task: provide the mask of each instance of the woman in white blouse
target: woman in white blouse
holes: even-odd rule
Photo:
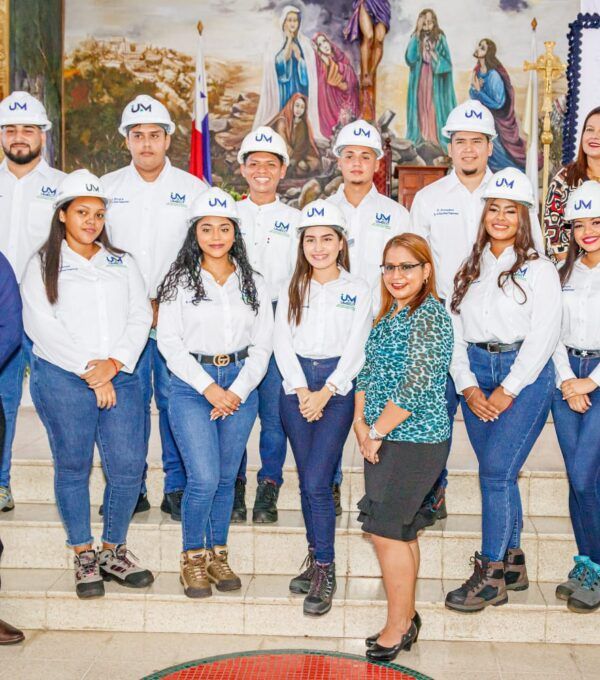
[[[522,510],[517,477],[547,419],[554,389],[554,371],[550,360],[558,339],[560,326],[560,287],[557,273],[552,263],[535,252],[528,209],[534,203],[532,185],[524,174],[513,168],[508,168],[492,176],[484,192],[485,205],[476,241],[471,254],[456,275],[454,291],[450,306],[455,333],[455,345],[450,371],[461,397],[461,406],[469,438],[477,456],[482,497],[482,549],[472,557],[475,572],[462,586],[446,595],[446,606],[457,611],[472,612],[490,605],[498,606],[507,603],[507,590],[525,590],[528,586],[525,557],[520,545]]]
[[[265,374],[272,351],[273,314],[269,293],[263,278],[251,269],[239,227],[239,218],[234,200],[221,189],[211,188],[192,203],[190,226],[184,243],[159,290],[160,311],[157,329],[158,346],[172,374],[169,404],[169,421],[186,469],[187,481],[182,501],[183,551],[181,555],[181,580],[187,597],[206,597],[212,594],[211,583],[220,591],[240,589],[241,581],[229,566],[227,542],[237,472],[257,413],[258,401],[256,388]]]
[[[564,217],[567,222],[571,222],[572,234],[566,260],[559,273],[562,286],[562,324],[561,337],[553,358],[556,371],[557,386],[552,407],[554,422],[570,483],[569,507],[578,550],[573,568],[565,581],[556,588],[556,597],[568,601],[568,608],[574,612],[587,613],[600,607],[600,389],[600,253],[600,182],[587,181],[569,195]]]
[[[372,324],[372,298],[368,282],[349,274],[349,259],[344,216],[336,206],[318,199],[304,207],[298,229],[300,236],[296,268],[290,282],[282,287],[276,314],[274,351],[283,382],[280,400],[280,413],[298,468],[302,508],[308,544],[307,568],[290,582],[291,592],[306,594],[303,613],[317,616],[329,612],[336,587],[334,555],[335,509],[331,486],[352,421],[354,406],[354,381],[364,361],[364,346]]]
[[[149,585],[154,580],[151,572],[138,566],[126,546],[127,531],[137,500],[145,462],[144,429],[144,406],[140,381],[134,370],[145,342],[153,318],[140,272],[130,256],[110,244],[104,227],[106,196],[98,178],[84,169],[67,175],[60,186],[47,242],[29,263],[22,284],[24,327],[33,344],[31,387],[34,404],[47,431],[54,460],[56,501],[67,535],[67,542],[74,550],[76,594],[81,598],[104,596],[104,580],[114,580],[125,586],[137,588]],[[106,479],[101,550],[94,550],[90,522],[89,478],[93,460],[94,443],[98,446]]]

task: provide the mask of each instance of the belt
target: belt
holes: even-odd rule
[[[508,344],[496,342],[489,342],[473,343],[474,345],[491,353],[501,353],[518,350],[524,342],[522,341],[517,341],[517,342]]]
[[[587,358],[600,358],[600,350],[584,350],[568,347],[567,349],[568,353],[576,357]]]
[[[248,347],[247,347],[239,351],[229,354],[206,355],[191,353],[194,358],[201,364],[211,364],[217,367],[227,367],[232,361],[235,362],[245,359],[249,356]]]

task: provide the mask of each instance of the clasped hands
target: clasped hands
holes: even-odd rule
[[[382,440],[374,440],[369,438],[369,426],[365,422],[363,417],[362,417],[354,421],[354,430],[359,446],[360,452],[367,461],[373,464],[377,464],[379,461],[379,457],[378,452],[382,444]]]
[[[312,391],[304,387],[295,389],[299,402],[299,409],[303,417],[309,422],[313,422],[317,421],[322,417],[324,408],[333,394],[325,385],[319,391]]]
[[[116,406],[117,400],[112,380],[123,366],[122,362],[112,359],[91,359],[86,366],[86,372],[80,376],[87,384],[89,388],[94,390],[98,408],[103,409],[109,409]]]
[[[514,398],[506,393],[503,387],[500,384],[492,393],[488,399],[479,387],[473,386],[465,388],[462,393],[469,408],[480,420],[487,422],[497,420],[501,414],[509,408],[513,404]]]
[[[562,382],[560,388],[563,396],[563,400],[566,400],[570,408],[574,411],[583,414],[591,407],[591,401],[588,394],[594,391],[599,386],[590,378],[572,378]]]
[[[241,402],[241,398],[231,390],[223,388],[213,382],[204,390],[203,395],[214,408],[211,410],[210,419],[212,421],[219,418],[223,419],[235,413],[239,408]]]

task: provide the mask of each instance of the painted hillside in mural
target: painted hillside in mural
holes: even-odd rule
[[[283,189],[286,200],[295,203],[335,190],[339,182],[330,142],[341,125],[358,116],[361,104],[360,89],[377,84],[376,118],[390,139],[394,162],[427,165],[445,162],[445,141],[440,132],[446,116],[455,104],[471,96],[492,109],[499,133],[491,163],[494,170],[509,165],[524,167],[526,142],[521,127],[527,81],[521,64],[531,56],[531,18],[538,16],[538,43],[541,49],[544,39],[557,39],[557,53],[566,56],[566,39],[554,29],[559,25],[565,34],[568,22],[577,12],[578,1],[466,0],[424,3],[411,0],[298,0],[289,4],[275,0],[176,0],[160,6],[139,0],[65,0],[65,65],[66,157],[69,170],[92,158],[92,170],[102,174],[130,161],[117,127],[124,104],[142,92],[156,96],[168,107],[177,126],[170,154],[175,165],[187,167],[198,20],[202,20],[209,93],[210,124],[214,182],[242,193],[244,188],[235,156],[243,135],[259,124],[268,124],[285,137],[292,161]]]

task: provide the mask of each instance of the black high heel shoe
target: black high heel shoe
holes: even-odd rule
[[[401,641],[397,644],[391,647],[385,647],[376,643],[371,647],[367,649],[366,654],[367,658],[376,661],[393,661],[401,650],[409,651],[418,635],[418,631],[414,621],[411,621],[409,629],[402,637]]]
[[[417,642],[422,623],[419,613],[415,611],[415,615],[412,620],[417,628],[417,633],[413,641],[415,643]],[[373,646],[377,641],[381,633],[379,631],[378,633],[369,637],[365,638],[365,645],[369,648]]]

